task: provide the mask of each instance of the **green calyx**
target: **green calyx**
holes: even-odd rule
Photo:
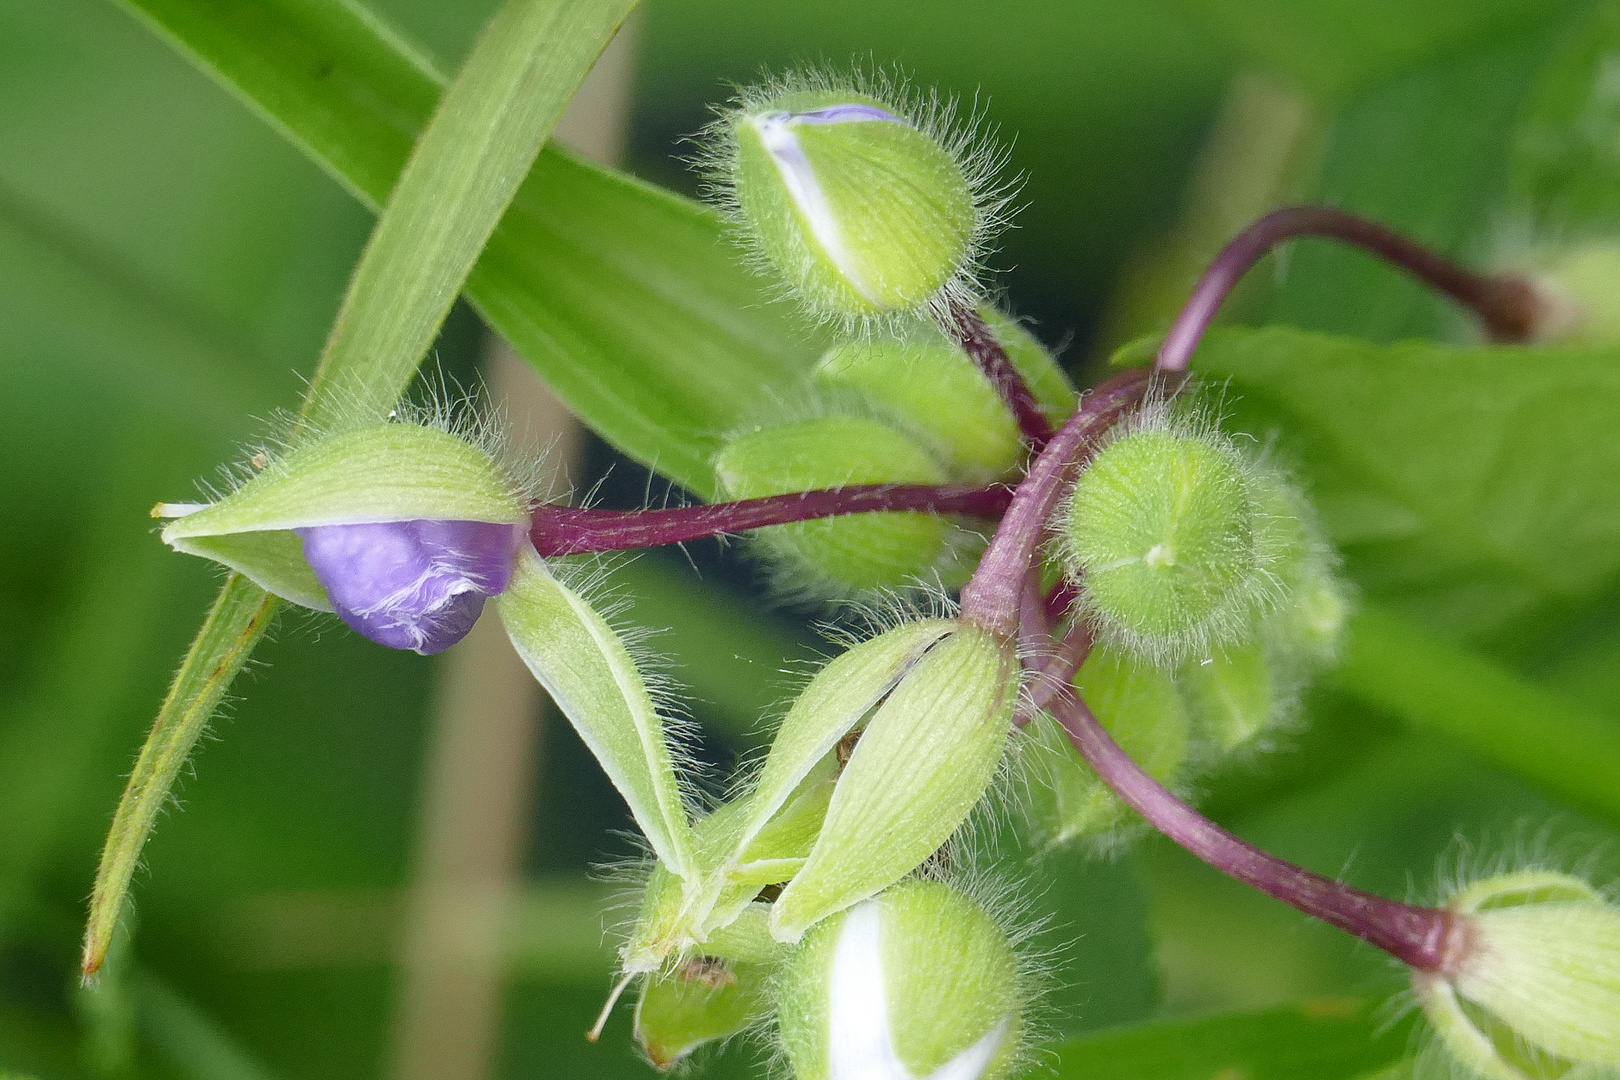
[[[949,1076],[963,1080],[994,1080],[1007,1074],[1017,1061],[1024,996],[1017,959],[1006,932],[984,908],[965,895],[939,882],[911,879],[817,926],[784,964],[778,978],[777,1018],[782,1043],[796,1080],[826,1080],[841,1076]]]
[[[1064,517],[1063,542],[1069,572],[1083,581],[1088,611],[1106,637],[1159,663],[1175,663],[1194,653],[1238,639],[1276,590],[1268,565],[1272,555],[1261,546],[1260,514],[1250,468],[1231,444],[1217,434],[1172,426],[1134,431],[1108,444],[1080,474]]]
[[[1620,912],[1585,880],[1550,871],[1521,871],[1486,879],[1458,892],[1447,905],[1466,929],[1459,935],[1463,951],[1442,974],[1413,973],[1414,988],[1444,1047],[1456,1061],[1490,1080],[1537,1080],[1606,1075],[1620,1065]]]
[[[962,349],[929,324],[919,323],[902,330],[839,343],[823,355],[812,375],[818,388],[855,391],[867,403],[928,439],[950,463],[953,479],[980,482],[1004,477],[1021,463],[1024,451],[1016,421],[989,381]],[[1060,424],[1075,408],[1076,394],[1045,348],[1016,321],[987,306],[979,310],[1050,420]]]
[[[741,1032],[765,1019],[771,1011],[770,979],[773,970],[769,965],[732,961],[710,956],[695,956],[677,965],[672,971],[647,977],[643,982],[634,1017],[634,1038],[651,1063],[662,1071],[672,1068],[702,1045],[723,1040]]]
[[[909,108],[858,89],[835,89],[824,79],[814,77],[745,93],[741,104],[715,128],[725,145],[717,151],[719,182],[759,254],[813,315],[849,322],[943,309],[943,300],[967,292],[974,261],[993,211],[975,191],[976,168],[958,139],[946,135],[932,115],[914,115]]]
[[[951,479],[946,467],[921,442],[878,419],[855,416],[821,416],[763,426],[733,439],[713,460],[728,497],[739,499],[873,483],[944,484]],[[780,560],[786,588],[843,596],[932,578],[937,570],[952,585],[965,574],[959,555],[975,545],[975,535],[937,515],[915,512],[884,512],[774,526],[757,532],[758,541]]]

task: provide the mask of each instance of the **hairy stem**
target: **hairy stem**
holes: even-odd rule
[[[1042,532],[1072,472],[1086,459],[1097,437],[1144,397],[1152,377],[1147,369],[1136,369],[1114,376],[1091,391],[1074,414],[1040,452],[1016,491],[970,582],[961,590],[961,617],[1011,640],[1019,630],[1022,590]]]
[[[961,346],[989,380],[1001,398],[1011,411],[1024,438],[1034,450],[1039,450],[1053,435],[1051,424],[1041,410],[1031,389],[991,330],[976,310],[966,305],[956,305],[950,313],[951,328]]]
[[[542,505],[532,515],[530,538],[541,557],[637,549],[707,538],[769,526],[852,514],[885,511],[927,512],[997,519],[1013,499],[1011,489],[1000,484],[986,487],[882,484],[815,490],[722,503],[655,510],[617,511]]]
[[[1222,303],[1246,271],[1278,245],[1290,239],[1313,236],[1332,239],[1356,246],[1410,273],[1476,313],[1493,340],[1507,342],[1527,340],[1545,303],[1530,282],[1516,275],[1488,275],[1471,271],[1381,224],[1331,207],[1297,206],[1277,209],[1254,223],[1229,242],[1210,264],[1160,347],[1154,367],[1161,371],[1183,371]]]
[[[1293,865],[1253,846],[1206,819],[1144,772],[1116,743],[1079,697],[1067,688],[1053,697],[1050,708],[1080,753],[1110,788],[1125,802],[1164,835],[1210,866],[1295,908],[1377,946],[1415,970],[1447,975],[1466,952],[1466,925],[1444,910],[1409,905],[1361,891]]]

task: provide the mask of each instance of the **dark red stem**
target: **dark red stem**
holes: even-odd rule
[[[1052,437],[1052,427],[1027,383],[1014,365],[1001,344],[976,310],[964,305],[958,305],[951,310],[951,327],[963,349],[986,376],[1011,411],[1025,439],[1034,450],[1038,450]]]
[[[621,511],[542,505],[533,512],[530,537],[539,555],[550,556],[635,549],[707,538],[768,526],[851,514],[884,511],[908,511],[953,514],[994,519],[1002,515],[1011,502],[1012,492],[1007,486],[974,487],[963,485],[936,486],[885,484],[808,491],[722,503],[655,510]]]
[[[1021,593],[1042,532],[1071,474],[1085,461],[1097,438],[1141,400],[1149,385],[1152,375],[1144,368],[1120,373],[1091,390],[1083,399],[1080,408],[1046,444],[1019,485],[972,578],[961,591],[961,617],[1008,639],[1016,638],[1019,628]]]
[[[1481,320],[1492,340],[1514,342],[1529,339],[1545,304],[1531,283],[1516,275],[1488,275],[1471,271],[1381,224],[1330,207],[1296,206],[1276,210],[1254,223],[1227,244],[1208,267],[1161,346],[1154,366],[1161,371],[1183,371],[1221,304],[1246,271],[1278,245],[1290,239],[1313,236],[1338,240],[1361,248],[1410,273],[1473,311]]]
[[[1450,973],[1466,951],[1466,926],[1444,910],[1408,905],[1359,890],[1303,869],[1261,850],[1207,820],[1144,772],[1115,742],[1077,695],[1067,688],[1053,697],[1049,707],[1085,760],[1123,801],[1170,839],[1217,870],[1378,947],[1417,970],[1439,974]]]

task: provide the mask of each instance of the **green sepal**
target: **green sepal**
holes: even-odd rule
[[[531,546],[521,550],[509,587],[495,601],[498,613],[519,655],[575,728],[629,806],[631,813],[662,865],[683,882],[688,894],[696,892],[699,876],[693,838],[664,721],[656,709],[641,674],[617,632],[582,597],[556,579]]]
[[[268,591],[303,606],[331,611],[325,592],[303,558],[301,541],[289,530],[314,526],[417,520],[476,521],[518,525],[527,520],[528,500],[502,468],[482,449],[444,431],[401,421],[362,427],[315,440],[273,460],[229,494],[197,509],[188,504],[158,504],[153,516],[172,517],[160,536],[175,550],[211,559],[239,572]]]
[[[809,111],[837,104],[857,103],[890,107],[862,94],[811,92],[780,99],[732,121],[736,152],[731,183],[740,212],[760,250],[813,312],[837,316],[869,317],[922,308],[965,270],[978,221],[973,194],[958,162],[931,137],[907,122],[871,121],[824,124],[786,123],[827,210],[834,239],[823,234],[789,188],[757,124],[780,111]]]
[[[1185,695],[1188,709],[1197,717],[1200,730],[1217,753],[1225,754],[1249,744],[1274,723],[1281,705],[1279,694],[1282,689],[1274,679],[1266,642],[1257,637],[1240,644],[1213,650],[1209,656],[1188,662],[1178,674],[1176,681]]]
[[[795,941],[817,921],[877,893],[913,871],[949,839],[986,792],[1001,759],[1017,694],[1017,660],[1012,645],[971,624],[961,624],[914,664],[869,720],[838,782],[822,831],[804,866],[773,905],[771,931],[781,941]]]
[[[872,483],[944,484],[951,479],[945,467],[916,439],[881,421],[867,417],[823,416],[764,426],[733,439],[713,460],[728,497],[739,499]],[[946,518],[919,512],[879,512],[781,525],[758,530],[755,535],[784,559],[787,579],[844,593],[903,586],[920,577],[929,577],[967,537]]]
[[[955,479],[986,480],[1005,475],[1022,461],[1023,447],[1016,420],[993,386],[963,350],[931,324],[920,323],[898,332],[851,340],[835,346],[823,355],[812,375],[819,386],[849,388],[911,428],[927,435],[952,462]],[[1016,321],[987,306],[979,310],[1050,420],[1062,421],[1075,407],[1075,393],[1046,350]]]
[[[696,956],[678,965],[672,973],[648,975],[643,981],[634,1019],[634,1038],[653,1065],[661,1070],[670,1069],[701,1045],[728,1038],[763,1020],[771,1011],[770,981],[772,969],[765,965],[733,962],[710,956]]]
[[[1170,674],[1128,654],[1101,646],[1095,648],[1075,678],[1076,688],[1097,719],[1127,753],[1156,780],[1172,785],[1187,759],[1190,746],[1189,717]],[[1062,728],[1049,714],[1039,714],[1029,723],[1021,746],[1021,763],[1030,779],[1031,821],[1051,848],[1085,839],[1104,837],[1132,821],[1134,815],[1083,760]]]

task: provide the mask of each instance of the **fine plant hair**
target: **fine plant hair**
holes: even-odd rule
[[[1071,614],[1086,621],[1098,643],[1106,643],[1158,667],[1170,669],[1189,659],[1241,638],[1254,616],[1274,609],[1287,594],[1275,571],[1276,553],[1264,551],[1257,542],[1250,548],[1255,560],[1244,580],[1207,616],[1173,636],[1150,635],[1124,625],[1099,607],[1085,586],[1083,576],[1071,555],[1064,553],[1070,575],[1079,577],[1080,586]],[[1257,520],[1264,512],[1252,494],[1257,473],[1253,459],[1221,430],[1220,400],[1205,393],[1194,394],[1189,389],[1174,397],[1153,394],[1134,412],[1111,427],[1096,448],[1099,455],[1115,443],[1136,435],[1165,432],[1215,446],[1236,466],[1253,517]],[[1057,538],[1067,535],[1069,509],[1076,488],[1085,471],[1081,470],[1060,499],[1046,531]]]
[[[945,326],[953,310],[974,305],[983,292],[996,236],[1009,225],[1022,177],[1003,178],[1010,148],[999,142],[997,128],[987,122],[977,98],[964,118],[956,96],[942,96],[935,88],[921,89],[898,67],[863,67],[855,61],[847,66],[802,66],[777,73],[762,69],[758,83],[734,86],[732,99],[711,109],[716,118],[685,141],[695,147],[685,160],[700,176],[700,190],[725,215],[745,265],[773,283],[769,291],[774,298],[795,301],[800,312],[814,324],[833,325],[846,337],[858,337],[902,325],[907,316],[923,315]],[[974,222],[967,248],[950,279],[916,310],[882,315],[839,314],[815,308],[779,277],[745,220],[734,182],[738,150],[733,126],[743,118],[767,110],[785,96],[809,93],[842,93],[875,101],[941,146],[961,170],[972,198]]]

